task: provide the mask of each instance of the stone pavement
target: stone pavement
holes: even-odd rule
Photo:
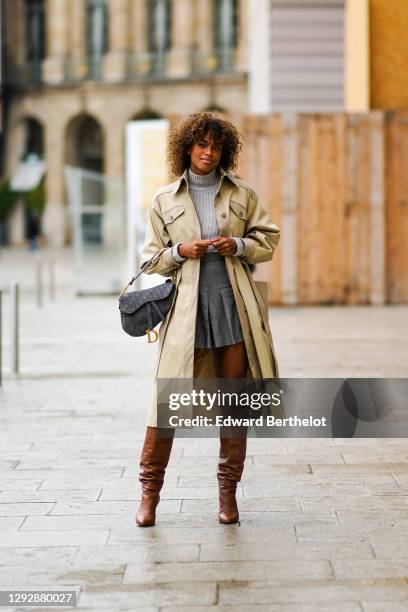
[[[41,309],[36,306],[33,293],[34,267],[30,252],[4,251],[0,257],[0,285],[5,286],[12,277],[22,284],[21,331],[21,375],[16,378],[9,373],[9,295],[3,297],[6,375],[0,394],[0,588],[5,589],[76,588],[81,610],[171,612],[180,611],[361,612],[408,611],[408,446],[405,439],[250,439],[244,477],[239,488],[241,526],[224,526],[217,524],[216,440],[176,439],[154,528],[140,529],[133,522],[139,494],[138,465],[156,350],[142,339],[130,339],[120,329],[116,297],[73,297],[70,291],[70,251],[57,254],[58,289],[56,302],[46,298]],[[407,306],[384,308],[276,308],[269,312],[282,376],[407,376]]]

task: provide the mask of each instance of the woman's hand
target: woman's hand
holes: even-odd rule
[[[207,249],[213,242],[213,240],[195,240],[190,243],[184,244],[180,244],[178,248],[178,252],[181,257],[196,258],[201,258],[203,254],[207,251]]]
[[[237,250],[237,245],[236,241],[232,238],[224,237],[218,237],[212,240],[212,243],[218,253],[224,256],[231,256],[235,254]]]

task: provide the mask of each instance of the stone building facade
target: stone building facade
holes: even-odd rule
[[[18,162],[34,154],[46,161],[46,205],[42,223],[44,237],[50,245],[63,245],[70,241],[63,169],[67,163],[104,173],[109,178],[123,178],[125,165],[125,127],[129,120],[148,117],[170,118],[206,109],[219,108],[236,120],[247,110],[247,59],[248,0],[5,0],[4,12],[5,30],[7,113],[4,177],[11,176]],[[22,211],[17,209],[10,220],[9,242],[18,244],[24,241],[24,220]]]

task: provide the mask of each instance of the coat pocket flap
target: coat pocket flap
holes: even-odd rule
[[[167,279],[163,284],[153,287],[148,288],[143,290],[133,291],[123,294],[119,300],[119,310],[127,314],[132,314],[135,312],[146,303],[150,301],[157,301],[168,298],[175,287],[171,279]]]
[[[230,207],[236,215],[240,218],[244,220],[247,220],[247,211],[245,206],[244,206],[240,203],[234,200],[230,200]]]
[[[165,224],[167,225],[171,223],[182,214],[184,213],[185,209],[184,205],[179,205],[177,206],[172,208],[164,212],[163,213],[163,219]]]

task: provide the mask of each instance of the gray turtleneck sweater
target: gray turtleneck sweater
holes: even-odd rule
[[[216,169],[205,175],[198,175],[188,169],[188,185],[189,193],[193,201],[200,222],[202,239],[209,239],[214,238],[220,235],[220,230],[217,221],[214,208],[214,201],[220,187],[220,182],[221,178]],[[245,244],[242,238],[234,238],[237,245],[237,250],[234,255],[241,256],[244,252]],[[178,252],[178,246],[182,243],[177,243],[172,250],[172,254],[178,263],[184,262],[187,258],[181,257]],[[217,252],[214,246],[210,244],[206,253]]]

